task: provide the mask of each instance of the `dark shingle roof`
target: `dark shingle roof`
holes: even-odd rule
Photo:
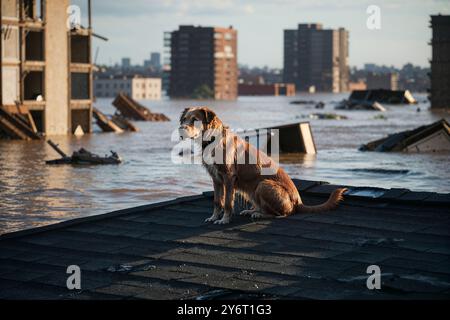
[[[208,193],[92,217],[78,219],[44,227],[0,236],[0,299],[109,299],[142,298],[156,299],[225,298],[364,299],[385,299],[450,298],[450,194],[414,192],[404,189],[351,188],[345,202],[336,210],[330,213],[298,215],[283,219],[253,221],[236,215],[229,225],[221,226],[202,223],[212,212],[212,194]],[[295,180],[306,204],[322,203],[336,186],[312,181]],[[70,291],[66,287],[66,267],[74,264],[81,267],[81,290]],[[382,280],[381,290],[367,290],[367,266],[375,264],[381,268]]]

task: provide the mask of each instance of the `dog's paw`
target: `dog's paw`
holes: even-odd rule
[[[244,216],[248,216],[255,212],[255,211],[251,209],[252,210],[244,210],[239,213],[239,215]]]
[[[204,222],[214,222],[218,220],[220,218],[214,215],[204,220]]]
[[[264,215],[262,213],[258,212],[254,212],[251,214],[251,218],[254,219],[260,219],[264,217]]]
[[[229,218],[226,219],[222,218],[222,219],[214,221],[214,224],[227,224],[231,221],[230,220]]]

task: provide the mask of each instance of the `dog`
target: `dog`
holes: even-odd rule
[[[297,189],[293,182],[286,172],[273,161],[269,156],[230,131],[222,122],[212,110],[207,107],[191,107],[183,110],[180,119],[179,135],[181,139],[193,139],[200,142],[203,153],[212,147],[213,142],[216,147],[220,147],[218,157],[223,156],[224,161],[205,161],[212,160],[203,154],[202,162],[212,179],[214,188],[214,207],[212,216],[204,221],[218,224],[229,224],[232,215],[235,193],[239,192],[245,199],[253,204],[252,209],[240,211],[240,215],[250,215],[253,219],[264,218],[285,217],[297,213],[317,213],[331,210],[337,207],[338,203],[343,200],[343,193],[348,190],[344,188],[336,189],[325,203],[313,206],[304,205]],[[261,174],[264,167],[274,169],[270,175]],[[240,157],[244,159],[256,159],[255,163],[236,161]],[[212,149],[212,155],[216,156],[216,149]]]

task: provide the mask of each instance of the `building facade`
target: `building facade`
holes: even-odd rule
[[[379,73],[369,72],[367,75],[366,81],[366,85],[368,90],[376,89],[397,90],[399,89],[398,84],[399,77],[398,73],[393,72],[389,73]]]
[[[161,78],[126,77],[109,77],[105,78],[97,77],[94,80],[94,94],[96,98],[111,98],[115,97],[122,92],[128,95],[133,99],[140,100],[138,99],[153,100],[160,100],[162,88]]]
[[[295,84],[276,83],[274,84],[239,84],[238,87],[239,95],[244,96],[295,96],[296,93]]]
[[[165,38],[165,45],[170,47],[170,66],[168,95],[171,97],[195,97],[199,90],[210,92],[209,97],[220,100],[233,100],[237,98],[238,69],[237,66],[237,31],[231,27],[227,28],[210,27],[180,26],[179,29],[170,33],[170,39]]]
[[[431,43],[432,47],[431,74],[431,85],[429,98],[431,102],[431,108],[450,108],[450,15],[435,15],[431,17],[432,39]]]
[[[299,24],[298,29],[292,30],[284,30],[284,71],[283,80],[287,83],[295,83],[298,91],[342,92],[348,91],[349,74],[348,57],[348,39],[349,35],[348,31],[342,28],[337,30],[323,29],[321,24]]]
[[[2,35],[0,45],[1,49],[0,88],[0,107],[11,113],[18,112],[17,105],[30,114],[38,132],[50,135],[72,133],[79,126],[86,132],[91,132],[92,106],[92,80],[91,41],[92,35],[90,6],[88,4],[88,25],[86,29],[80,26],[67,26],[68,16],[67,10],[71,3],[71,0],[1,0],[1,23]]]

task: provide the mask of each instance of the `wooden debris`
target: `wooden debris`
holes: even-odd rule
[[[108,132],[123,132],[124,130],[113,121],[111,120],[105,115],[96,108],[93,108],[93,115],[96,120],[97,124],[103,131]]]
[[[61,155],[61,158],[59,159],[50,160],[46,161],[46,164],[77,164],[82,165],[113,164],[121,164],[122,160],[115,151],[111,151],[111,156],[102,157],[92,153],[81,147],[78,151],[73,152],[72,156],[68,156],[61,150],[57,144],[50,140],[46,142],[57,152]]]
[[[142,105],[137,102],[130,97],[120,92],[113,102],[113,105],[116,107],[123,117],[131,120],[144,121],[171,121],[168,117],[163,114],[159,113],[152,113],[149,109]]]
[[[106,132],[116,132],[120,133],[124,131],[129,131],[136,132],[140,130],[129,121],[119,114],[115,114],[110,118],[104,114],[96,108],[93,108],[93,115],[95,118],[97,123],[102,130]]]
[[[43,138],[37,131],[32,117],[28,110],[25,111],[19,108],[18,107],[18,112],[13,113],[6,110],[6,108],[0,107],[0,131],[4,133],[7,138],[15,139],[30,140],[38,140]]]
[[[124,131],[129,131],[136,132],[140,130],[133,124],[122,116],[117,114],[116,114],[112,116],[111,120]]]

